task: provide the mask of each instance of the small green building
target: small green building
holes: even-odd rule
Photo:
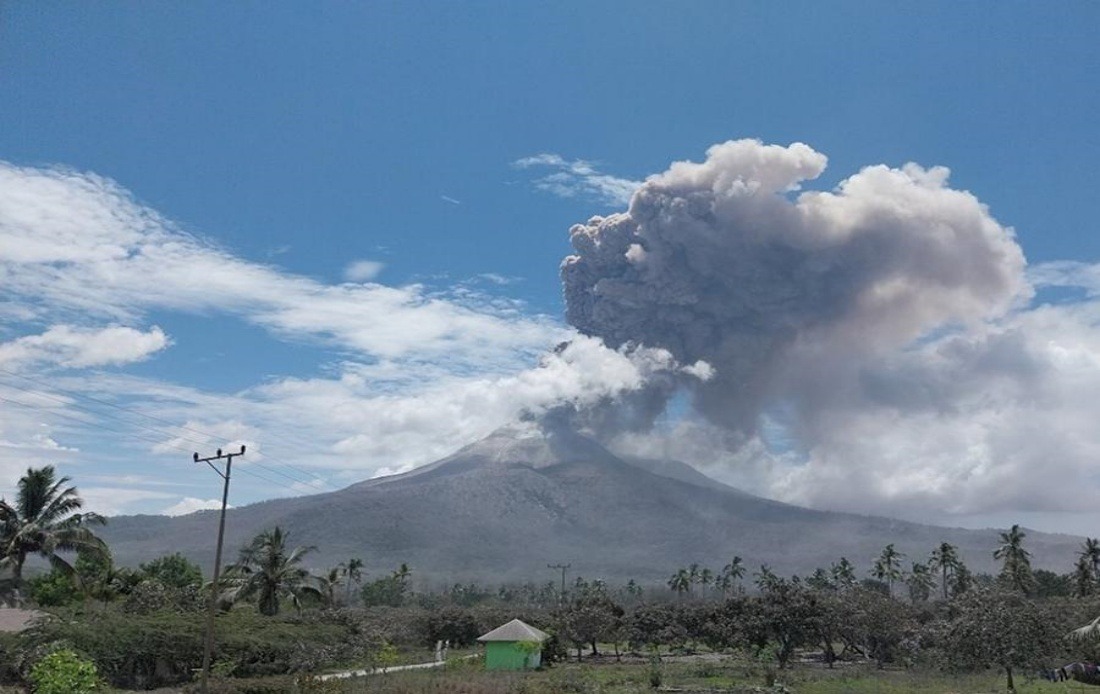
[[[481,636],[477,640],[485,644],[486,651],[485,664],[488,670],[520,670],[539,667],[541,663],[541,644],[550,638],[548,634],[523,622],[519,619],[515,619]]]

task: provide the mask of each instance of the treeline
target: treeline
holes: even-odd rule
[[[738,556],[717,570],[695,564],[676,570],[665,583],[646,587],[633,580],[619,585],[577,577],[564,590],[552,581],[493,587],[461,582],[438,590],[413,590],[413,569],[404,564],[378,577],[365,576],[362,559],[352,558],[318,574],[303,565],[313,548],[291,545],[289,535],[278,527],[260,533],[232,560],[216,586],[204,581],[200,568],[179,554],[166,555],[132,569],[113,565],[109,549],[92,531],[103,519],[80,511],[80,497],[48,468],[27,470],[14,503],[0,502],[0,592],[7,601],[49,609],[56,615],[19,634],[0,637],[0,682],[24,684],[37,668],[57,662],[86,666],[115,686],[149,688],[188,682],[201,661],[204,612],[209,596],[216,595],[218,608],[214,671],[225,678],[313,673],[329,668],[392,664],[397,650],[429,647],[439,641],[470,647],[479,635],[517,617],[552,634],[543,661],[636,653],[659,659],[664,654],[702,649],[744,653],[778,671],[800,658],[818,658],[830,666],[842,660],[956,671],[997,667],[1008,677],[1077,660],[1096,661],[1100,622],[1100,541],[1086,540],[1072,572],[1063,575],[1032,570],[1023,532],[1014,525],[993,554],[1003,565],[998,576],[971,574],[954,546],[945,543],[933,548],[927,558],[910,562],[889,544],[862,575],[846,557],[805,577],[776,575],[766,564],[750,574]],[[28,579],[22,571],[27,558],[38,555],[50,561],[51,571]],[[63,647],[65,658],[49,657]]]

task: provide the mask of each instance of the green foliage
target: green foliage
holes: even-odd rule
[[[71,650],[59,650],[51,653],[40,660],[31,670],[29,678],[34,694],[83,694],[96,691],[99,687],[99,677],[94,663],[81,657]]]
[[[83,597],[76,587],[71,576],[61,571],[53,570],[47,573],[37,576],[27,581],[27,586],[29,594],[34,603],[41,607],[59,607],[79,601]]]
[[[164,611],[141,615],[112,609],[67,613],[64,619],[50,620],[34,627],[20,636],[21,650],[30,651],[52,644],[63,643],[93,659],[103,677],[114,686],[139,689],[176,685],[189,680],[202,661],[204,613]],[[215,649],[219,671],[236,678],[315,671],[338,664],[366,661],[379,650],[381,639],[362,615],[345,615],[330,613],[311,613],[303,618],[265,617],[252,610],[238,610],[218,616]]]
[[[37,469],[31,467],[19,481],[14,505],[0,498],[0,567],[10,570],[12,584],[18,587],[23,582],[22,573],[27,556],[37,555],[49,560],[55,569],[72,575],[74,568],[56,553],[58,549],[93,553],[106,552],[106,545],[90,529],[91,525],[105,523],[105,519],[97,514],[77,512],[84,505],[75,488],[64,486],[70,481],[68,477],[57,478],[54,466],[47,466]]]
[[[124,611],[133,614],[148,614],[168,610],[184,612],[197,612],[205,609],[208,592],[197,585],[188,585],[181,587],[172,587],[155,580],[145,580],[138,584],[131,590],[122,603]]]
[[[406,603],[409,592],[408,582],[411,572],[406,564],[402,565],[390,575],[365,584],[360,591],[365,607],[382,606],[398,607]]]
[[[432,645],[438,640],[448,641],[454,646],[463,647],[473,645],[479,635],[483,633],[477,619],[470,610],[458,607],[445,607],[439,610],[433,610],[426,615],[423,631],[425,636],[424,645]]]
[[[158,582],[168,587],[182,589],[192,586],[201,586],[203,579],[201,568],[178,552],[170,555],[165,555],[154,560],[140,565],[140,571],[144,578]]]
[[[281,600],[287,599],[300,611],[302,607],[302,599],[308,595],[321,600],[323,595],[316,585],[317,581],[300,565],[304,555],[314,550],[314,547],[300,546],[288,551],[286,544],[289,535],[277,526],[270,530],[259,533],[240,553],[238,561],[229,567],[220,581],[225,589],[221,596],[223,604],[230,606],[238,602],[254,599],[261,614],[272,617],[279,613]]]
[[[963,601],[955,618],[949,626],[945,641],[948,664],[957,669],[973,669],[997,666],[1006,673],[1009,690],[1013,689],[1013,673],[1046,666],[1061,647],[1063,631],[1046,611],[1019,593],[993,590],[975,593]]]

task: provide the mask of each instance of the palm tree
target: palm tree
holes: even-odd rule
[[[690,573],[682,567],[678,572],[672,575],[668,582],[669,588],[675,591],[681,599],[684,593],[690,590],[691,584]]]
[[[1094,580],[1100,580],[1100,539],[1090,538],[1086,538],[1080,555],[1091,567]]]
[[[1013,589],[1026,593],[1030,591],[1033,581],[1030,565],[1030,553],[1021,546],[1026,535],[1020,528],[1018,524],[1014,524],[1009,532],[1000,534],[1001,546],[992,553],[995,559],[1003,561],[1001,576]]]
[[[855,566],[845,557],[841,557],[839,561],[831,566],[830,570],[833,580],[837,587],[843,589],[853,587],[856,583]]]
[[[84,505],[75,486],[66,486],[70,481],[69,477],[56,478],[55,468],[51,465],[39,469],[29,468],[19,482],[14,506],[0,498],[0,568],[10,569],[12,585],[17,589],[21,586],[23,566],[28,556],[37,555],[48,560],[54,568],[70,576],[74,574],[74,567],[56,552],[83,552],[91,556],[107,554],[107,546],[88,526],[105,524],[105,518],[95,513],[77,511]]]
[[[767,564],[762,564],[759,571],[756,575],[755,583],[762,592],[769,592],[782,585],[783,579],[776,575]]]
[[[958,568],[960,561],[956,547],[947,542],[943,542],[931,553],[929,564],[930,568],[940,570],[943,594],[944,601],[948,599],[948,577],[949,573],[953,574]]]
[[[875,560],[872,571],[872,576],[887,583],[888,593],[892,596],[892,587],[893,583],[902,577],[901,566],[900,561],[905,555],[896,551],[893,543],[887,545],[881,553],[879,558]]]
[[[730,588],[735,586],[739,588],[739,583],[745,574],[745,569],[741,556],[734,556],[729,564],[724,566],[721,573],[721,580],[723,588],[723,593]]]
[[[341,565],[330,569],[325,575],[316,577],[318,584],[326,605],[330,607],[335,607],[337,603],[336,591],[340,584],[342,579],[342,572]]]
[[[1088,559],[1084,554],[1078,556],[1073,575],[1074,590],[1076,597],[1086,597],[1092,594],[1095,588],[1096,582],[1092,568]]]
[[[363,574],[364,561],[358,558],[352,558],[347,562],[340,565],[341,572],[346,583],[346,604],[350,606],[351,602],[352,588],[352,582],[354,581],[356,585],[360,584]]]
[[[910,598],[914,604],[928,600],[935,583],[934,579],[928,565],[913,561],[907,582]]]
[[[288,535],[278,525],[273,529],[260,533],[240,553],[238,562],[228,568],[223,579],[226,589],[221,599],[230,605],[238,601],[256,597],[259,612],[267,616],[278,615],[281,599],[289,599],[296,609],[301,610],[301,597],[308,594],[324,599],[323,592],[315,586],[316,580],[300,563],[304,555],[316,548],[301,545],[288,552],[286,545]]]
[[[707,586],[715,582],[715,578],[713,572],[710,568],[704,568],[700,571],[699,578],[699,582],[702,588],[702,596],[705,600]]]
[[[689,581],[689,593],[693,594],[694,585],[699,582],[700,574],[700,567],[698,563],[693,563],[688,567]]]

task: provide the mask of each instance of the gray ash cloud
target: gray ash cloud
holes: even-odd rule
[[[710,147],[702,163],[677,162],[663,173],[649,177],[635,193],[626,212],[593,218],[569,231],[575,254],[564,259],[561,270],[569,324],[615,348],[633,344],[666,349],[682,364],[705,361],[715,369],[713,379],[686,379],[696,409],[710,421],[746,438],[756,433],[765,408],[781,400],[809,421],[849,387],[865,360],[896,352],[933,332],[998,316],[1030,291],[1023,275],[1025,260],[1011,230],[999,224],[975,195],[948,187],[946,168],[870,166],[845,180],[832,192],[801,191],[801,184],[821,175],[827,157],[800,143],[784,147],[739,139]],[[660,401],[671,393],[667,382],[648,395]],[[652,418],[653,401],[641,408]]]

